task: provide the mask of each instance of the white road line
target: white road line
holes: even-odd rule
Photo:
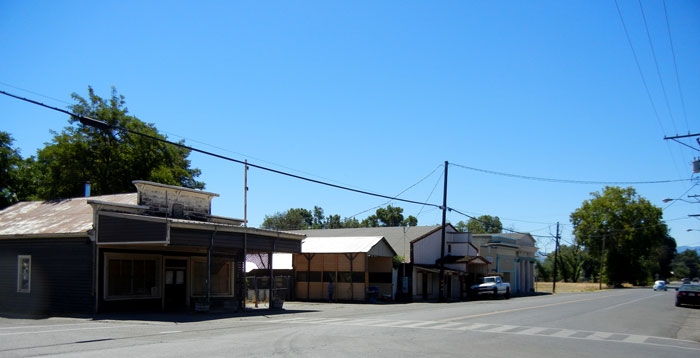
[[[501,332],[513,329],[518,327],[520,326],[508,325],[502,325],[502,326],[489,329],[488,329],[483,332],[487,332],[496,333]]]
[[[629,335],[628,337],[621,341],[632,343],[644,343],[648,337],[648,336],[633,335]]]
[[[391,322],[395,322],[395,321],[376,319],[363,319],[359,320],[350,320],[345,324],[349,325],[372,326],[383,323]]]
[[[483,324],[476,323],[461,327],[457,329],[459,330],[475,330],[482,327],[490,326],[492,324]]]
[[[159,334],[169,334],[178,333],[182,333],[182,331],[165,331],[163,332],[159,332]]]
[[[62,324],[50,325],[32,325],[20,326],[4,327],[0,327],[0,330],[11,330],[15,329],[36,328],[56,327],[65,326],[90,325],[93,325],[102,324],[98,322],[88,322],[86,323]]]
[[[131,327],[135,327],[140,325],[120,325],[118,326],[114,326],[92,327],[81,328],[69,329],[49,330],[39,331],[17,332],[4,333],[0,333],[0,336],[6,336],[17,335],[28,334],[51,333],[87,330],[110,329],[118,328]]]
[[[413,328],[429,325],[433,325],[439,322],[431,321],[421,321],[423,322],[419,322],[403,325],[400,327]]]
[[[376,327],[404,327],[408,324],[412,322],[416,322],[417,321],[401,320],[392,320],[394,321],[389,321],[381,323],[375,324],[371,324],[371,326]]]
[[[655,294],[655,295],[638,298],[633,300],[615,305],[611,306],[601,309],[601,311],[610,310],[610,309],[625,305],[636,302],[642,300],[650,298],[652,298],[659,295],[660,294]]]
[[[532,335],[538,335],[539,333],[550,329],[551,328],[537,327],[533,327],[519,332],[517,332],[517,334]]]
[[[570,336],[578,332],[578,331],[571,330],[565,329],[563,329],[558,332],[554,333],[548,336],[556,337],[560,337],[565,338]]]
[[[599,332],[593,332],[592,334],[584,338],[587,338],[585,339],[600,340],[604,340],[608,338],[613,335],[613,333]]]
[[[429,327],[425,327],[427,328],[434,329],[447,329],[452,328],[456,326],[460,326],[464,324],[463,323],[455,322],[451,323],[447,323]]]

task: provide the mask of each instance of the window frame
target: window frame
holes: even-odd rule
[[[163,260],[161,255],[138,254],[104,253],[103,278],[103,299],[107,301],[132,300],[137,299],[162,299],[163,275],[162,270]],[[114,295],[110,295],[109,288],[109,263],[114,260],[131,260],[132,262],[135,260],[151,260],[155,262],[155,291],[150,294]]]
[[[226,262],[225,265],[228,265],[229,283],[229,292],[225,293],[226,294],[216,293],[216,294],[212,292],[211,297],[235,297],[235,261],[231,260],[225,259]],[[189,285],[191,286],[191,297],[197,298],[200,297],[206,297],[206,293],[200,294],[196,292],[194,288],[196,280],[195,273],[195,265],[198,263],[204,263],[205,267],[207,262],[206,258],[198,257],[192,257],[190,263],[192,268],[189,275],[190,281]]]
[[[17,255],[17,293],[31,293],[31,273],[32,269],[31,260],[31,255]],[[27,285],[27,289],[23,288],[23,271],[22,264],[24,260],[28,260],[28,270]]]

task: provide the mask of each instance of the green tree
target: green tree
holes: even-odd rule
[[[324,211],[321,207],[315,206],[314,205],[313,211],[312,228],[314,229],[318,229],[325,228],[326,225],[325,220]]]
[[[476,234],[494,233],[498,233],[502,232],[503,228],[502,224],[498,216],[483,215],[476,218],[470,218],[466,224],[464,221],[459,221],[455,227],[458,231],[469,232]]]
[[[313,228],[314,222],[314,217],[311,211],[301,208],[292,208],[284,212],[278,212],[270,216],[266,215],[261,226],[263,228],[273,230],[301,230]]]
[[[573,244],[575,245],[562,245],[559,247],[558,260],[557,264],[559,277],[566,282],[577,282],[580,280],[582,271],[587,259],[585,254],[579,245]]]
[[[376,227],[380,226],[379,224],[379,220],[377,216],[378,215],[371,215],[362,220],[360,224],[361,227]]]
[[[195,180],[201,173],[199,169],[190,168],[189,150],[159,142],[140,136],[131,134],[112,128],[99,129],[81,124],[77,118],[71,117],[70,124],[59,133],[52,131],[54,137],[51,142],[38,152],[37,165],[41,174],[39,190],[40,197],[48,199],[81,196],[83,192],[84,182],[92,183],[92,192],[96,195],[129,192],[133,191],[133,180],[147,180],[165,184],[183,186],[189,188],[204,189],[205,183]],[[125,128],[163,139],[168,138],[159,133],[153,124],[147,124],[128,114],[124,99],[113,87],[110,98],[104,99],[95,94],[92,88],[88,86],[88,99],[84,98],[75,93],[71,95],[77,103],[69,107],[73,113],[103,121],[110,125]]]
[[[0,131],[0,210],[20,201],[34,198],[36,191],[37,183],[36,181],[38,176],[36,171],[34,157],[23,159],[18,148],[13,147],[14,138],[8,132]]]
[[[570,217],[574,228],[573,232],[576,238],[576,242],[584,247],[591,253],[590,258],[599,264],[600,254],[605,239],[603,278],[610,284],[621,285],[624,281],[636,284],[646,284],[652,279],[654,268],[648,263],[658,259],[659,248],[670,240],[667,227],[662,219],[662,210],[637,194],[634,188],[605,187],[601,193],[597,192],[592,193],[592,198],[583,202],[582,206],[574,211]]]
[[[537,280],[541,282],[544,281],[551,281],[553,277],[553,257],[551,260],[548,255],[543,262],[539,262],[541,261],[536,261],[535,268],[536,268]]]
[[[402,207],[394,207],[389,205],[385,208],[378,208],[376,211],[376,215],[382,226],[386,226],[391,227],[401,226],[402,221],[404,220],[403,211]]]
[[[672,265],[674,276],[679,279],[682,278],[691,278],[700,277],[700,257],[697,251],[693,250],[687,250],[683,252],[678,254],[677,254],[673,260]]]

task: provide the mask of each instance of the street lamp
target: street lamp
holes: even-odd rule
[[[691,201],[679,198],[677,199],[666,198],[662,200],[662,202],[667,203],[673,201],[681,201],[694,204],[699,203],[700,203],[700,201]]]

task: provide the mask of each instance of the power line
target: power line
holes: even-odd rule
[[[425,180],[433,174],[440,168],[444,165],[441,165],[443,164],[439,165],[428,174],[417,182],[412,185],[411,185],[395,196],[398,197],[407,191],[416,186]],[[350,216],[351,218],[372,210],[375,209],[382,207],[392,202],[394,200],[390,200],[382,204],[368,209],[360,212],[354,215]]]
[[[441,180],[444,174],[442,171],[436,182],[433,188],[430,193],[426,199],[426,201],[430,200],[430,199]],[[416,216],[417,217],[421,215],[425,206],[423,205]]]
[[[0,81],[0,84],[9,87],[41,97],[66,104],[71,105],[72,103],[59,99],[45,95],[29,90],[19,87]]]
[[[229,161],[270,172],[309,182],[348,191],[366,195],[414,204],[441,208],[440,205],[399,198],[390,196],[352,188],[305,177],[298,175],[246,162],[179,143],[169,141],[165,139],[113,125],[107,123],[102,121],[72,113],[68,111],[25,98],[0,90],[0,94],[2,94],[56,111],[67,114],[79,120],[81,124],[103,130],[110,129],[114,129],[151,139],[160,142],[172,145],[192,151]]]
[[[496,171],[476,168],[454,163],[450,163],[450,165],[456,166],[461,168],[484,173],[522,179],[538,181],[572,184],[584,184],[607,185],[627,185],[650,184],[657,184],[679,182],[689,181],[690,179],[663,180],[647,181],[602,181],[580,180],[561,179],[540,177],[528,176],[516,174],[500,172]]]
[[[666,3],[666,0],[663,0],[664,13],[665,17],[671,50],[673,61],[676,79],[677,84],[683,111],[685,121],[688,132],[690,129],[688,123],[686,107],[685,105],[683,92],[681,88],[680,80],[676,58],[671,32]]]
[[[655,118],[660,127],[665,137],[666,132],[655,104],[641,67],[640,63],[632,42],[630,35],[623,17],[617,0],[614,0],[617,11],[620,20],[629,46],[632,52],[634,61],[641,79]],[[676,157],[673,153],[669,144],[667,143],[668,150],[677,173],[681,173],[681,172],[676,162]]]
[[[675,131],[678,133],[676,126],[675,121],[670,105],[665,87],[660,70],[657,58],[649,30],[644,10],[642,5],[641,0],[638,0],[643,21],[645,27],[648,40],[652,54],[655,65],[656,70],[664,97],[667,109],[673,125]]]
[[[631,38],[624,20],[617,0],[615,0],[616,9],[620,19],[627,40],[631,50],[644,87],[648,98],[653,110],[653,112],[660,126],[663,133],[666,133],[657,110],[650,91],[645,78],[639,61],[636,52],[632,43]]]
[[[272,162],[243,153],[231,150],[218,146],[207,143],[203,141],[198,140],[183,136],[179,134],[161,130],[161,132],[170,135],[178,137],[188,141],[197,143],[213,148],[230,153],[238,155],[252,159],[282,168],[303,174],[310,176],[316,177],[327,181],[331,181],[340,184],[362,190],[369,190],[364,188],[363,188],[339,181],[297,169]]]

